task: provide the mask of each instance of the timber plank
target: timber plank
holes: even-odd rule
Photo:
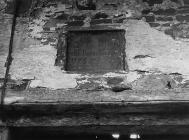
[[[189,100],[189,89],[166,90],[148,91],[142,91],[128,90],[120,92],[114,92],[110,90],[93,91],[83,90],[52,90],[44,88],[36,88],[34,89],[30,89],[21,91],[9,90],[8,89],[7,94],[5,100],[5,104],[24,103],[22,104],[33,103],[51,103],[72,102],[86,102],[90,103],[101,102],[142,102],[146,103],[153,102],[188,102]],[[13,99],[12,102],[9,100]]]
[[[103,95],[102,92],[81,92],[76,92],[72,93],[67,91],[67,93],[65,92],[55,94],[56,98],[52,95],[56,92],[41,92],[41,94],[36,94],[23,93],[19,92],[15,93],[12,92],[5,98],[16,97],[14,96],[27,98],[13,103],[4,105],[4,112],[5,122],[7,126],[12,127],[31,127],[62,128],[63,130],[62,132],[68,133],[74,131],[74,133],[92,133],[103,134],[117,132],[127,134],[134,132],[141,134],[188,134],[189,130],[189,104],[187,100],[182,100],[185,98],[178,98],[179,96],[173,100],[138,100],[138,98],[142,95],[142,92],[139,92],[137,101],[127,97],[133,97],[129,94],[135,95],[134,92],[129,93],[125,92],[119,93],[113,93],[106,91],[111,97],[101,98],[95,96]],[[184,92],[171,94],[176,95],[187,94],[187,90]],[[123,96],[125,100],[116,99],[115,97]],[[167,94],[161,94],[166,96]],[[152,94],[151,97],[155,95]],[[69,92],[70,98],[68,95]],[[157,94],[161,95],[160,93]]]
[[[49,115],[60,114],[90,114],[88,113],[96,114],[96,112],[103,114],[110,113],[116,113],[120,114],[127,113],[136,113],[140,114],[145,113],[153,113],[166,114],[171,113],[182,114],[189,113],[189,106],[188,102],[175,102],[167,103],[163,102],[159,103],[128,103],[114,102],[89,103],[83,103],[79,102],[71,103],[67,102],[69,103],[60,103],[52,104],[54,103],[42,104],[41,103],[35,104],[21,104],[5,105],[4,108],[4,113],[5,113],[11,117],[13,115],[14,117],[19,116],[17,117],[24,115],[24,116],[29,115],[37,116],[44,115],[51,116]]]
[[[32,127],[39,128],[37,127],[50,128],[63,128],[63,132],[76,133],[93,133],[102,134],[115,133],[115,132],[124,134],[128,134],[133,132],[141,134],[188,134],[189,131],[188,122],[189,124],[188,115],[175,115],[177,116],[171,115],[151,115],[153,114],[145,115],[112,115],[108,114],[104,117],[103,115],[99,117],[84,114],[82,115],[78,115],[73,117],[67,116],[59,116],[49,117],[45,116],[36,118],[31,118],[23,117],[19,119],[13,120],[7,120],[7,126],[12,127]]]

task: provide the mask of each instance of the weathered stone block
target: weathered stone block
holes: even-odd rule
[[[133,84],[133,88],[135,89],[146,90],[163,90],[168,89],[175,88],[176,84],[175,82],[170,76],[166,75],[155,75],[151,74],[153,75],[147,75],[141,78]]]
[[[96,10],[96,3],[92,0],[77,0],[75,1],[76,3],[76,7],[80,10]]]
[[[154,22],[155,20],[155,16],[153,15],[146,15],[148,16],[144,16],[146,20],[146,22]]]
[[[158,23],[149,23],[151,27],[157,27],[161,25]]]
[[[177,14],[176,19],[181,22],[186,21],[188,22],[189,20],[189,15],[178,15]]]
[[[165,34],[169,35],[174,38],[175,38],[175,37],[174,33],[172,29],[167,29],[166,31],[165,29]]]
[[[108,78],[107,79],[107,84],[110,85],[121,84],[119,83],[123,82],[123,78],[119,77],[110,77]]]
[[[96,14],[91,18],[94,19],[104,19],[108,18],[108,15],[105,13],[100,12]]]
[[[154,14],[159,15],[175,15],[176,11],[175,9],[170,9],[162,10],[164,9],[160,9],[156,11],[153,11]]]
[[[174,25],[170,28],[172,29],[166,30],[166,32],[165,33],[170,35],[174,37],[175,39],[175,37],[180,38],[189,38],[189,25],[186,23],[181,23],[179,24]]]
[[[59,16],[55,18],[57,19],[62,20],[68,20],[69,16],[70,15],[64,13]],[[77,18],[77,20],[78,20],[78,19]]]
[[[96,25],[101,24],[105,23],[103,24],[108,23],[112,23],[112,19],[101,19],[99,20],[93,20],[89,23],[92,25]]]
[[[76,15],[70,16],[70,20],[82,20],[83,21],[86,17],[86,15],[82,14],[84,15]]]
[[[94,30],[84,31],[80,30],[78,31],[73,31],[69,32],[68,37],[67,55],[67,59],[66,70],[70,71],[87,72],[101,72],[114,71],[125,70],[125,38],[124,34],[125,34],[124,30],[111,30],[107,31],[105,30],[97,31],[99,30]]]
[[[173,18],[171,17],[163,16],[161,17],[157,17],[156,20],[161,21],[173,21]]]
[[[189,13],[189,9],[181,9],[183,10],[179,10],[178,9],[177,14],[188,14]]]
[[[83,26],[84,24],[84,22],[82,21],[71,21],[69,22],[65,22],[69,25],[67,26]]]
[[[164,23],[166,24],[162,24],[161,26],[166,27],[170,27],[170,23]]]

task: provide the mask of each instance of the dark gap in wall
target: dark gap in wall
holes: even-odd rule
[[[86,133],[76,133],[78,128],[74,131],[74,129],[73,128],[73,132],[65,133],[65,130],[60,128],[48,128],[32,127],[26,127],[16,128],[16,127],[10,129],[10,133],[9,140],[64,140],[88,140],[130,140],[129,135],[130,134],[120,134],[118,132],[115,134],[119,135],[118,138],[116,138],[112,136],[113,132],[112,133],[100,134],[95,134],[95,132],[91,133],[92,134]],[[176,134],[168,135],[164,134],[162,135],[138,135],[140,136],[140,140],[181,140],[187,140],[189,139],[189,135],[174,135]]]

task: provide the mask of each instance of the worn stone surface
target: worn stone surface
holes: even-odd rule
[[[188,22],[189,20],[189,15],[180,15],[176,16],[176,19],[181,22],[185,21]]]
[[[70,22],[84,22],[81,20],[76,21],[70,20],[60,19],[60,15],[64,13],[70,16],[68,17],[80,16],[84,15],[88,13],[88,11],[84,11],[78,14],[69,9],[66,8],[71,6],[69,4],[55,3],[56,4],[49,7],[45,7],[38,13],[37,17],[28,19],[29,18],[18,18],[17,23],[15,36],[14,41],[13,57],[14,59],[11,66],[10,73],[12,79],[17,80],[23,79],[27,79],[31,80],[30,87],[34,88],[37,87],[46,87],[54,89],[67,88],[75,88],[77,85],[77,80],[79,76],[78,74],[69,74],[61,70],[61,67],[55,66],[57,51],[56,47],[58,38],[58,30],[68,24],[68,26],[73,26]],[[107,11],[107,15],[111,15],[116,14],[111,11]],[[96,15],[96,11],[90,16],[92,17]],[[81,24],[76,26],[82,26]],[[123,13],[127,11],[122,11]]]
[[[176,85],[175,81],[173,79],[172,80],[170,76],[166,75],[158,74],[153,74],[155,75],[150,75],[144,76],[137,80],[133,85],[133,89],[149,90],[153,90],[156,91],[154,90],[167,89],[174,89]]]
[[[182,3],[170,2],[164,3],[160,5],[154,5],[150,8],[148,4],[134,1],[133,2],[125,1],[123,5],[108,0],[106,1],[98,1],[96,11],[87,11],[89,10],[79,11],[70,9],[71,6],[69,2],[64,4],[60,2],[47,3],[46,8],[43,4],[43,8],[33,13],[35,16],[31,18],[19,18],[17,23],[13,54],[14,59],[10,71],[11,79],[16,80],[28,79],[32,82],[29,85],[30,88],[43,87],[54,89],[63,89],[72,88],[93,90],[98,89],[105,89],[109,88],[116,91],[123,90],[139,89],[144,90],[178,88],[178,85],[183,85],[188,78],[189,73],[188,62],[188,43],[186,42],[175,40],[164,33],[165,29],[171,29],[173,25],[179,22],[176,17],[177,9]],[[57,54],[57,47],[59,32],[64,32],[66,27],[73,27],[89,26],[105,24],[116,24],[119,23],[117,27],[126,31],[126,44],[125,48],[126,56],[126,60],[128,64],[129,72],[124,72],[112,73],[101,75],[93,75],[87,74],[81,75],[76,73],[72,74],[66,72],[61,69],[60,65],[65,65],[65,62],[58,62],[57,67],[55,65]],[[182,81],[178,81],[175,75],[168,76],[173,73],[177,73],[181,75],[183,79]],[[120,83],[114,79],[118,77],[124,80]],[[149,11],[144,14],[145,19],[142,18],[142,10]],[[171,34],[179,36],[175,33],[171,30]],[[110,77],[115,80],[112,80],[106,77]],[[62,51],[66,51],[63,48]]]

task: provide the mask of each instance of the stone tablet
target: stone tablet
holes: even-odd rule
[[[68,33],[67,56],[66,70],[68,71],[87,72],[107,72],[114,71],[125,70],[125,31],[123,30],[94,30],[84,31],[81,30],[77,31],[71,31]]]

